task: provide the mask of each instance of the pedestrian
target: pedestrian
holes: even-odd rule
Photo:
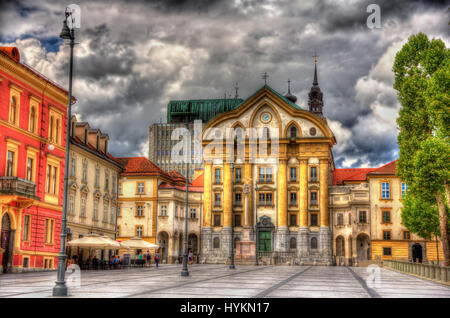
[[[160,258],[160,254],[158,250],[155,254],[155,261],[156,267],[157,269],[159,264]]]
[[[146,263],[147,267],[150,267],[151,261],[151,255],[149,251],[150,250],[147,250],[146,257]]]
[[[189,263],[188,261],[189,265],[191,264],[193,259],[193,255],[192,250],[189,250],[188,257]]]

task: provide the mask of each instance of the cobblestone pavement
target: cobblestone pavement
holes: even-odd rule
[[[441,297],[450,298],[450,287],[381,268],[378,283],[374,285],[366,281],[371,274],[363,267],[281,266],[237,266],[235,270],[230,270],[226,265],[190,265],[190,277],[180,277],[181,265],[162,265],[159,269],[155,267],[105,271],[82,271],[80,277],[80,288],[69,288],[70,297],[106,297],[110,298],[121,297],[165,298],[184,297],[198,298],[217,297],[237,297],[241,298],[252,297],[306,297],[335,298],[346,297],[367,298],[390,297]],[[38,272],[34,273],[10,274],[0,275],[0,297],[51,297],[52,288],[56,279],[56,272]]]

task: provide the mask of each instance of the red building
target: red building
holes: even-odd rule
[[[9,47],[0,47],[0,220],[1,234],[0,257],[0,272],[17,272],[35,269],[56,269],[60,240],[60,233],[62,210],[64,163],[66,136],[68,92],[64,89],[20,61],[20,55],[17,48]]]

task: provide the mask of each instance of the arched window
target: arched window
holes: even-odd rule
[[[220,241],[218,237],[215,237],[213,241],[213,248],[218,248],[216,249],[220,248]]]
[[[318,246],[317,242],[317,238],[313,237],[311,240],[311,249],[317,249],[317,244]]]
[[[297,129],[295,125],[292,125],[290,128],[290,138],[297,138]]]
[[[345,256],[345,251],[344,238],[342,236],[338,236],[336,239],[336,256]]]
[[[31,132],[35,132],[35,115],[36,115],[35,111],[35,107],[31,107],[30,114],[30,130]]]
[[[296,238],[294,237],[293,236],[290,240],[290,249],[296,249],[297,245],[296,242]]]
[[[268,127],[264,127],[263,130],[263,138],[268,139],[270,138],[269,129]]]
[[[16,122],[17,107],[16,98],[14,97],[11,98],[10,115],[10,122],[13,124],[17,123]]]

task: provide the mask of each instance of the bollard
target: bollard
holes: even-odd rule
[[[434,265],[430,265],[430,279],[435,279],[435,269]]]
[[[441,280],[441,267],[438,265],[436,265],[435,270],[435,279],[439,281]]]

